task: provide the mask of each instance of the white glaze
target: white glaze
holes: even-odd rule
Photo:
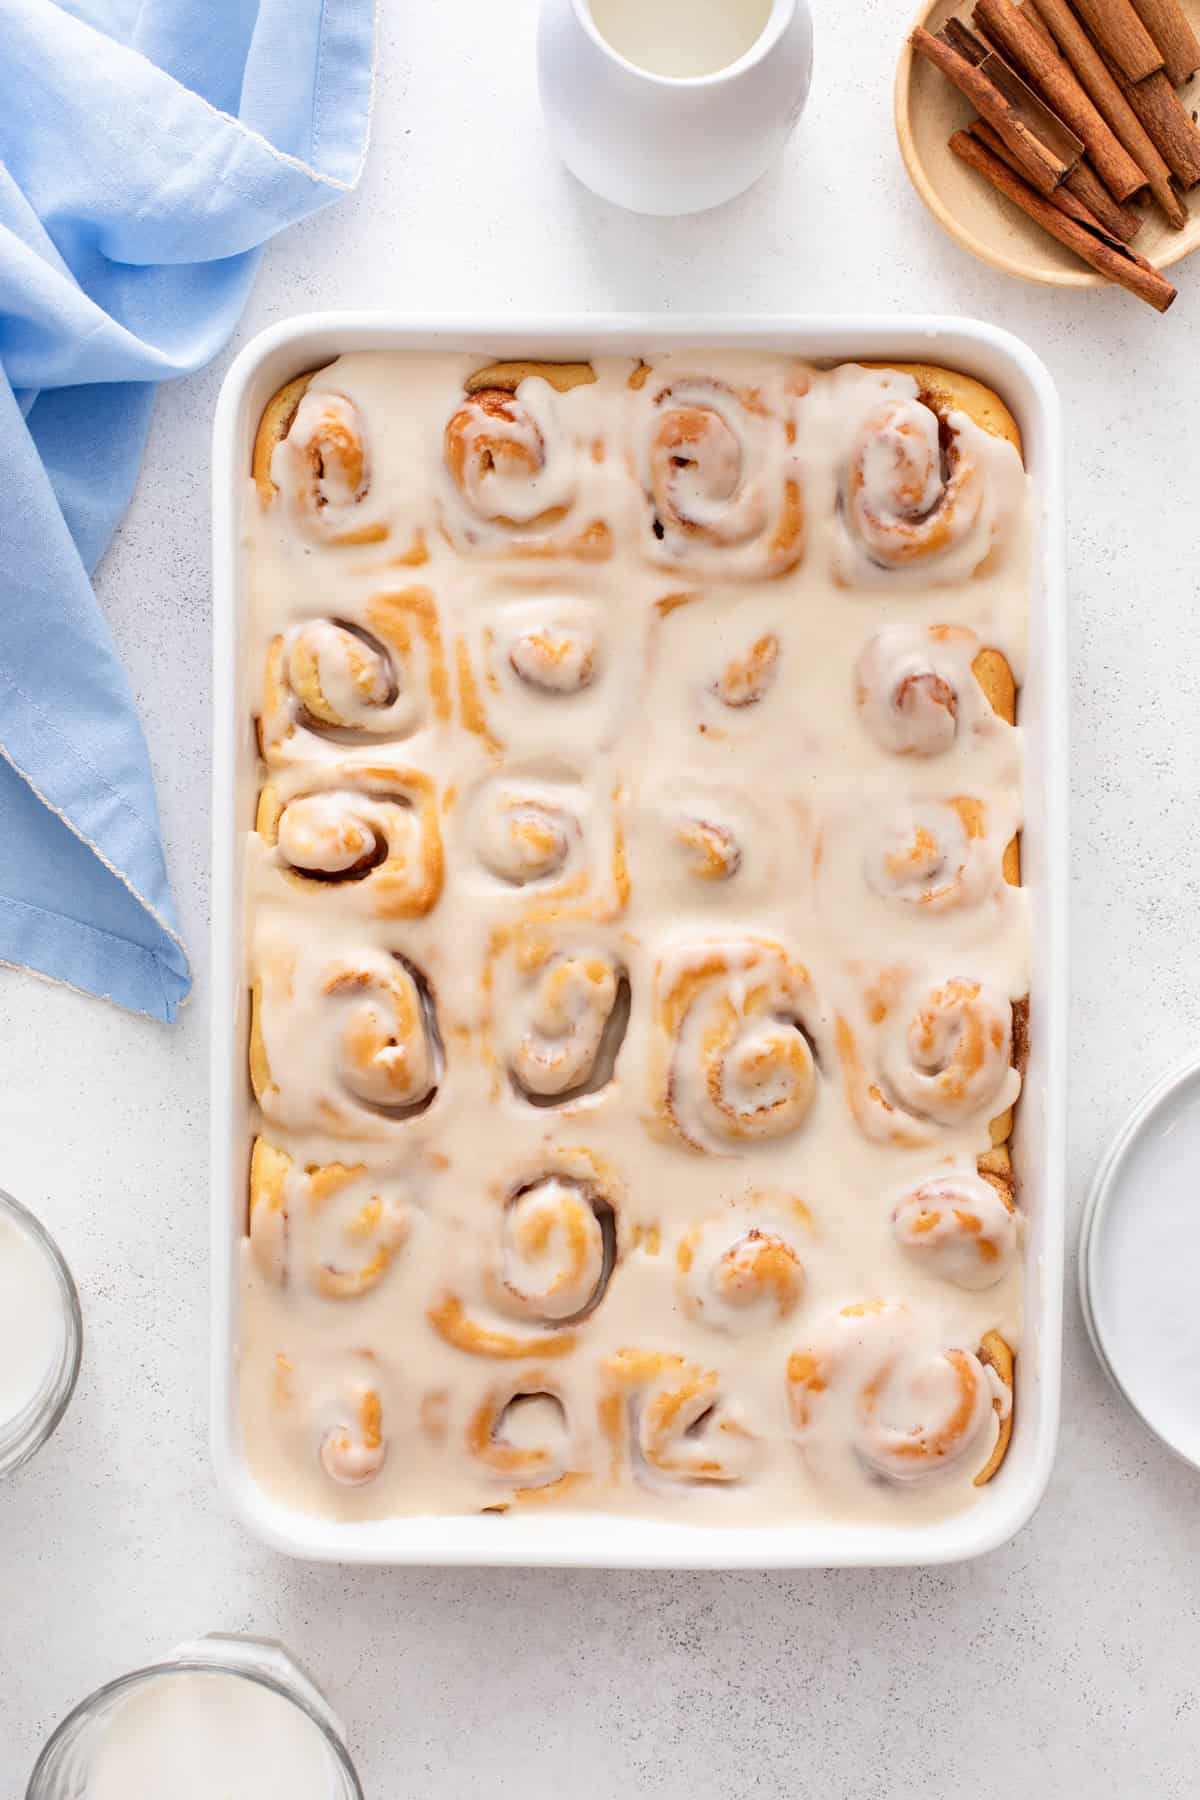
[[[537,42],[539,89],[551,141],[573,173],[602,197],[640,212],[663,214],[694,212],[732,198],[760,176],[787,141],[807,97],[812,71],[812,23],[806,0],[773,0],[769,21],[755,45],[735,65],[692,81],[665,80],[617,56],[586,14],[587,0],[543,0]]]
[[[634,388],[631,361],[601,363],[598,381],[559,394],[539,379],[523,384],[558,463],[547,471],[553,518],[507,474],[501,528],[490,489],[477,515],[442,467],[443,429],[479,361],[459,356],[347,356],[315,382],[352,398],[372,431],[373,510],[392,520],[388,541],[298,556],[287,505],[252,516],[258,610],[252,656],[313,617],[365,618],[376,584],[416,580],[435,597],[444,661],[458,671],[457,724],[424,705],[425,726],[392,751],[372,734],[357,754],[425,769],[438,784],[447,862],[444,894],[427,916],[388,922],[362,911],[358,883],[302,894],[273,882],[265,848],[252,840],[248,862],[265,1036],[275,1085],[263,1132],[308,1166],[362,1160],[379,1181],[421,1185],[420,1225],[367,1293],[335,1304],[301,1279],[282,1289],[246,1260],[242,1340],[245,1449],[257,1478],[306,1509],[352,1517],[504,1504],[571,1474],[555,1501],[737,1522],[800,1516],[931,1517],[967,1504],[994,1431],[990,1379],[960,1461],[928,1482],[881,1485],[854,1447],[852,1387],[798,1441],[784,1377],[789,1354],[848,1303],[878,1296],[905,1307],[910,1355],[938,1390],[944,1349],[972,1350],[991,1326],[1020,1342],[1020,1279],[1011,1267],[985,1295],[962,1289],[900,1249],[891,1225],[896,1196],[947,1167],[969,1167],[1020,1084],[1008,1061],[1006,1011],[1028,988],[1026,896],[995,879],[1001,848],[1020,823],[1020,735],[986,712],[962,645],[947,654],[964,694],[956,731],[936,756],[908,757],[881,746],[856,702],[864,647],[883,630],[957,625],[1023,672],[1028,509],[1017,455],[957,414],[952,421],[980,474],[980,503],[944,555],[888,584],[877,566],[854,582],[841,494],[851,448],[881,401],[912,407],[911,377],[856,368],[815,374],[781,358],[727,354],[663,360]],[[619,1260],[600,1303],[563,1348],[553,1311],[518,1324],[505,1286],[504,1225],[512,1195],[549,1174],[573,1174],[583,1153],[616,1214]],[[322,998],[328,965],[357,959],[378,977],[397,954],[425,975],[439,1041],[425,1046],[426,1110],[392,1117],[339,1066],[339,1031]],[[678,1295],[680,1245],[706,1220],[754,1216],[803,1204],[801,1297],[737,1330]],[[655,532],[647,445],[666,391],[695,398],[702,382],[750,417],[744,468],[720,464],[733,530],[710,495],[700,534]],[[870,826],[969,794],[983,809],[983,874],[953,907],[899,903],[863,878]],[[922,1068],[918,1026],[929,994],[963,977],[1004,1027],[964,1100]],[[589,623],[600,673],[582,692],[533,690],[498,651],[513,611],[546,607]],[[575,860],[531,887],[499,877],[486,809],[519,797],[521,787],[578,818]],[[349,1430],[365,1389],[379,1398],[386,1449],[373,1478],[352,1487],[326,1478],[320,1454],[331,1429]],[[516,1383],[555,1400],[567,1425],[543,1455],[512,1460],[504,1419]],[[663,1445],[645,1420],[687,1389],[719,1454]],[[861,1106],[838,1049],[837,1020],[849,1025],[868,1077],[892,1097],[890,1117]],[[715,879],[701,872],[694,833],[680,852],[679,818],[721,828],[737,847]],[[803,495],[803,529],[771,576],[789,482]],[[631,1006],[614,1072],[597,1050],[625,982]],[[726,1048],[715,1089],[700,1062],[709,1026]],[[322,768],[356,748],[312,730]],[[430,560],[417,570],[392,559],[423,535]],[[582,959],[579,979],[544,985],[563,956]],[[306,776],[285,764],[272,772],[285,798]],[[501,1432],[471,1449],[481,1415]],[[544,1071],[566,1050],[564,1085]],[[746,511],[742,475],[762,501]],[[663,1021],[686,988],[673,1033]]]

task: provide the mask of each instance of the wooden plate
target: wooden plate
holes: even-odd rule
[[[936,220],[950,236],[979,259],[1004,272],[1034,282],[1079,288],[1111,285],[1040,228],[948,149],[948,137],[974,117],[970,104],[937,69],[913,53],[906,39],[897,70],[894,97],[896,127],[901,153],[914,187]],[[1183,196],[1189,217],[1179,232],[1169,228],[1154,205],[1145,205],[1145,223],[1133,246],[1157,268],[1164,268],[1180,260],[1200,244],[1200,190]],[[953,14],[970,18],[965,0],[927,0],[912,23],[936,33]],[[1200,109],[1200,73],[1179,91],[1189,110]],[[1180,0],[1189,19],[1200,31],[1200,0]]]

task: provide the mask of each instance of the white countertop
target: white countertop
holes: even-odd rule
[[[768,1575],[346,1571],[293,1565],[256,1548],[226,1516],[207,1463],[206,951],[209,710],[208,431],[226,360],[160,395],[146,470],[98,583],[147,722],[176,889],[199,974],[196,998],[175,1028],[161,1028],[29,978],[0,971],[0,1182],[43,1214],[75,1267],[86,1315],[85,1369],[71,1415],[48,1450],[0,1492],[0,1794],[18,1796],[46,1733],[86,1690],[198,1631],[223,1627],[281,1637],[309,1667],[344,1715],[369,1800],[432,1796],[789,1796],[789,1800],[1010,1800],[1013,1788],[1041,1799],[1162,1800],[1195,1792],[1200,1733],[1199,1478],[1160,1448],[1113,1397],[1091,1355],[1069,1280],[1063,1428],[1058,1466],[1041,1512],[1011,1545],[977,1564],[930,1571]],[[418,310],[949,311],[995,319],[1028,339],[1061,385],[1069,427],[1073,771],[1071,1239],[1097,1154],[1129,1103],[1200,1038],[1200,868],[1195,755],[1200,698],[1195,530],[1198,482],[1200,263],[1181,272],[1182,296],[1165,320],[1123,295],[1028,289],[979,267],[940,235],[909,189],[891,136],[890,82],[907,0],[818,10],[815,93],[786,159],[746,198],[700,219],[638,220],[590,198],[552,160],[540,128],[533,74],[534,0],[385,0],[373,144],[362,191],[270,249],[238,340],[285,314],[330,305]]]

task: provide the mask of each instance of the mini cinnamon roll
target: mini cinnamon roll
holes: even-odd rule
[[[372,462],[367,433],[359,407],[347,395],[311,387],[312,375],[300,378],[277,394],[263,417],[255,447],[254,472],[261,499],[269,505],[279,492],[300,529],[314,544],[359,545],[385,540],[389,527],[374,508],[372,496]]]
[[[435,603],[429,589],[417,588],[377,593],[365,606],[362,623],[338,618],[314,618],[275,638],[268,649],[258,730],[263,757],[272,766],[337,756],[339,743],[408,737],[427,724],[450,719],[450,694]]]
[[[360,1379],[346,1384],[336,1410],[339,1416],[325,1431],[321,1439],[319,1454],[321,1465],[328,1477],[339,1485],[353,1487],[365,1485],[378,1477],[386,1461],[387,1445],[384,1433],[382,1404],[378,1388]]]
[[[622,1252],[620,1222],[623,1188],[613,1171],[594,1153],[581,1148],[561,1147],[546,1152],[504,1189],[494,1240],[480,1242],[481,1266],[435,1303],[428,1315],[432,1327],[443,1340],[472,1355],[502,1360],[565,1355],[578,1340],[574,1329],[599,1308]]]
[[[975,634],[959,627],[942,625],[925,628],[902,625],[889,627],[867,642],[855,667],[855,699],[862,722],[879,747],[895,755],[933,757],[999,721],[1015,723],[1015,686],[1009,664],[1000,651],[981,647]]]
[[[431,911],[442,892],[443,858],[435,790],[431,779],[420,770],[383,766],[373,767],[346,766],[312,772],[304,789],[288,795],[270,783],[260,795],[256,826],[260,838],[272,852],[271,864],[287,883],[308,894],[350,893],[362,908],[382,918],[419,917]]]
[[[476,846],[480,861],[493,876],[508,887],[522,889],[562,878],[570,862],[581,854],[580,822],[574,814],[542,797],[523,796],[515,789],[493,795],[493,804],[481,812],[476,831]]]
[[[373,947],[333,958],[318,950],[304,957],[283,949],[262,954],[251,996],[250,1073],[256,1098],[266,1118],[299,1131],[323,1130],[337,1136],[379,1136],[431,1105],[441,1079],[443,1055],[432,993],[423,975],[402,957]]]
[[[509,663],[517,676],[530,687],[543,693],[562,696],[577,694],[596,679],[599,650],[594,634],[587,629],[548,622],[539,627],[526,630],[516,637],[508,652]]]
[[[792,1202],[791,1217],[762,1215],[745,1208],[707,1220],[684,1236],[677,1250],[678,1286],[682,1304],[686,1313],[717,1330],[738,1335],[768,1328],[791,1316],[803,1293],[806,1275],[795,1243],[808,1222],[807,1210],[798,1202]],[[774,1207],[771,1212],[779,1216],[784,1209]]]
[[[552,1173],[517,1189],[505,1207],[496,1291],[499,1303],[527,1317],[560,1323],[577,1320],[591,1313],[601,1300],[616,1258],[614,1214],[610,1200],[589,1183]]]
[[[850,1108],[863,1133],[878,1142],[918,1147],[934,1141],[939,1126],[963,1125],[992,1110],[1001,1115],[1013,1103],[1021,1083],[1013,1062],[1013,1006],[1004,996],[980,982],[957,976],[914,995],[905,983],[899,995],[875,996],[865,1046],[844,1014],[837,1018],[836,1032]]]
[[[1000,497],[990,491],[992,482],[1001,480],[989,439],[1004,439],[1015,453],[1014,466],[1005,470],[1015,493],[1021,442],[1014,422],[993,393],[980,384],[947,371],[916,365],[899,365],[882,384],[878,400],[864,415],[851,445],[841,481],[840,516],[843,535],[836,566],[840,579],[852,582],[866,574],[918,568],[928,577],[932,570],[972,575],[992,549]]]
[[[581,1472],[574,1466],[579,1458],[561,1388],[549,1371],[534,1368],[494,1386],[477,1406],[467,1425],[466,1448],[473,1461],[489,1474],[522,1489],[543,1489]]]
[[[798,470],[792,456],[790,431],[784,420],[771,412],[760,390],[738,389],[721,380],[681,372],[643,390],[635,461],[647,497],[647,551],[652,560],[673,567],[745,575],[779,576],[796,565],[804,551],[804,520]]]
[[[1018,1236],[1015,1210],[1008,1183],[986,1178],[972,1170],[962,1170],[929,1178],[905,1195],[893,1210],[893,1228],[898,1245],[918,1263],[964,1289],[979,1290],[995,1285],[1009,1270],[1017,1252]]]
[[[458,548],[521,554],[571,554],[594,558],[608,555],[612,545],[606,525],[576,517],[588,452],[575,439],[561,417],[563,400],[540,374],[524,378],[516,389],[477,387],[467,394],[444,428],[444,459],[451,490],[445,516],[448,533]]]
[[[890,1084],[902,1104],[917,1114],[949,1125],[971,1116],[995,1101],[1007,1084],[1012,1062],[1012,1008],[1007,999],[978,982],[957,976],[930,989],[908,1024],[903,1046],[897,1045],[885,1061]]]
[[[653,896],[654,904],[670,915],[702,913],[725,916],[731,905],[751,906],[773,889],[781,848],[791,848],[784,834],[793,816],[777,795],[757,795],[723,782],[702,781],[669,774],[637,784],[637,803],[630,829],[630,858],[633,886],[644,901]]]
[[[810,1345],[793,1353],[787,1365],[787,1393],[797,1440],[818,1457],[845,1446],[879,1477],[898,1483],[922,1482],[977,1455],[985,1456],[975,1484],[991,1479],[1004,1454],[997,1456],[1003,1425],[1011,1411],[1011,1388],[990,1374],[994,1333],[987,1334],[990,1348],[930,1347],[909,1310],[899,1302],[874,1300],[844,1307]]]
[[[259,1136],[254,1143],[250,1171],[249,1244],[257,1266],[268,1280],[285,1287],[300,1278],[327,1299],[354,1299],[376,1288],[407,1239],[411,1228],[411,1206],[403,1184],[395,1178],[373,1176],[364,1165],[325,1164],[299,1167],[288,1153]]]
[[[636,637],[627,655],[612,656],[611,621],[595,600],[575,594],[552,592],[463,614],[455,652],[461,721],[493,757],[509,751],[532,757],[546,769],[566,757],[572,761],[615,742],[620,723],[636,702],[638,685],[631,677],[641,666]],[[645,632],[646,624],[630,620],[624,634]]]
[[[676,822],[675,839],[684,853],[688,870],[696,879],[708,882],[722,882],[730,880],[738,873],[742,862],[742,849],[731,827],[704,819],[683,816]]]
[[[770,940],[747,938],[739,940],[708,940],[672,952],[659,963],[653,1067],[655,1121],[692,1148],[725,1155],[797,1130],[815,1102],[818,1078],[812,1030],[817,1008],[807,971]]]
[[[713,683],[713,690],[718,700],[728,708],[739,709],[754,705],[763,699],[775,680],[780,653],[779,638],[771,631],[757,638],[743,654],[734,656],[724,666]]]
[[[966,796],[946,801],[911,801],[896,818],[880,827],[864,858],[864,873],[869,886],[882,898],[896,904],[937,912],[978,904],[1001,874],[999,853],[989,856],[984,804]]]
[[[558,943],[551,934],[535,932],[526,935],[516,947],[500,1030],[501,1055],[516,1091],[534,1104],[557,1105],[597,1091],[612,1080],[628,1017],[628,978],[612,952],[600,939],[576,934],[569,943]]]
[[[761,1453],[761,1443],[731,1399],[719,1373],[669,1353],[630,1348],[607,1357],[601,1366],[599,1412],[601,1429],[609,1445],[613,1482],[631,1478],[652,1485],[735,1483],[751,1475]]]

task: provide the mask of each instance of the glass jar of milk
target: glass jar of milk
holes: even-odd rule
[[[50,1437],[68,1407],[78,1375],[82,1348],[82,1321],[76,1288],[62,1254],[39,1220],[12,1198],[0,1190],[0,1478],[23,1465]]]
[[[362,1789],[345,1744],[342,1728],[321,1693],[281,1646],[264,1640],[215,1634],[178,1648],[161,1662],[115,1680],[82,1702],[61,1724],[39,1757],[26,1792],[26,1800],[179,1800],[355,1800],[363,1800]]]

